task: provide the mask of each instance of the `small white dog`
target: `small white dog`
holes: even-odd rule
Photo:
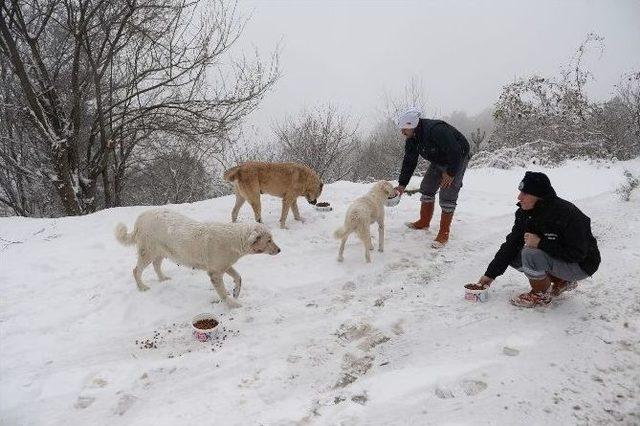
[[[337,239],[341,239],[341,244],[339,250],[338,261],[342,262],[344,260],[343,255],[345,244],[350,234],[354,231],[363,243],[365,251],[365,258],[367,262],[371,262],[369,250],[373,250],[373,246],[371,242],[370,225],[375,222],[378,222],[379,238],[379,251],[384,252],[384,204],[386,199],[395,195],[395,190],[391,183],[384,181],[379,181],[373,185],[372,189],[364,196],[357,199],[350,205],[346,213],[344,225],[335,231],[334,235]]]
[[[233,267],[239,258],[248,254],[267,253],[274,256],[280,252],[280,248],[274,243],[269,229],[261,223],[241,224],[228,224],[209,222],[198,222],[180,214],[166,209],[144,211],[137,219],[132,233],[127,233],[127,227],[121,223],[116,226],[115,231],[116,239],[125,246],[136,244],[138,255],[137,265],[132,272],[140,292],[150,289],[142,281],[141,276],[144,269],[152,263],[159,280],[163,281],[169,279],[161,270],[162,259],[167,258],[179,264],[206,271],[210,278],[212,284],[222,301],[226,302],[229,307],[240,307],[239,303],[229,297],[223,282],[223,274],[227,272],[234,280],[233,298],[238,299],[241,287],[241,277]]]

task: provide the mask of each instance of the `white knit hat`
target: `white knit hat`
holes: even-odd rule
[[[418,109],[414,108],[410,108],[399,115],[396,121],[397,124],[400,129],[412,129],[417,127],[421,113]]]

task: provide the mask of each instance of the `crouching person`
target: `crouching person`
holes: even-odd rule
[[[590,219],[571,203],[558,197],[547,176],[543,173],[527,172],[519,186],[518,207],[513,228],[489,265],[484,275],[479,279],[478,284],[487,287],[510,266],[525,274],[529,280],[531,291],[512,297],[511,304],[522,307],[531,307],[548,304],[554,296],[575,288],[578,282],[594,274],[598,268],[601,260],[596,240],[591,232]]]

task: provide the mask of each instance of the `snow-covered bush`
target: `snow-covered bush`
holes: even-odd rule
[[[625,201],[629,201],[633,190],[640,186],[640,179],[632,174],[629,170],[625,170],[624,175],[626,179],[626,182],[619,186],[616,192],[620,195],[621,200]]]

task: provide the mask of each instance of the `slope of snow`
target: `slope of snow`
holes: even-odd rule
[[[322,198],[330,201],[336,210],[322,214],[300,203],[306,224],[290,221],[288,231],[277,228],[280,200],[263,196],[263,217],[283,251],[279,256],[246,256],[235,266],[243,277],[242,308],[229,310],[217,302],[206,274],[165,261],[164,270],[173,280],[159,283],[150,267],[143,276],[151,291],[138,293],[131,272],[135,262],[134,248],[120,246],[113,237],[113,228],[120,220],[130,227],[144,207],[117,208],[82,217],[51,219],[0,218],[0,424],[34,425],[327,424],[576,424],[640,423],[640,196],[636,192],[628,203],[620,201],[614,191],[623,181],[624,168],[640,175],[640,160],[599,166],[576,162],[547,171],[559,195],[576,203],[589,216],[602,253],[601,269],[571,294],[564,295],[547,308],[528,310],[513,308],[507,301],[510,294],[527,289],[524,277],[511,270],[494,283],[488,303],[474,304],[464,301],[462,284],[478,279],[512,225],[517,185],[525,170],[469,169],[452,229],[451,243],[441,252],[428,248],[434,232],[410,231],[403,224],[417,215],[419,196],[405,197],[398,207],[387,209],[386,253],[373,252],[371,265],[365,263],[361,245],[353,236],[347,245],[344,264],[336,262],[338,243],[332,237],[350,201],[368,190],[368,185],[342,182],[326,186]],[[198,220],[227,221],[233,204],[232,196],[192,204],[168,206]],[[193,315],[209,311],[219,316],[225,329],[218,342],[198,343],[190,335],[189,320]],[[241,211],[241,220],[253,220],[247,204]]]

